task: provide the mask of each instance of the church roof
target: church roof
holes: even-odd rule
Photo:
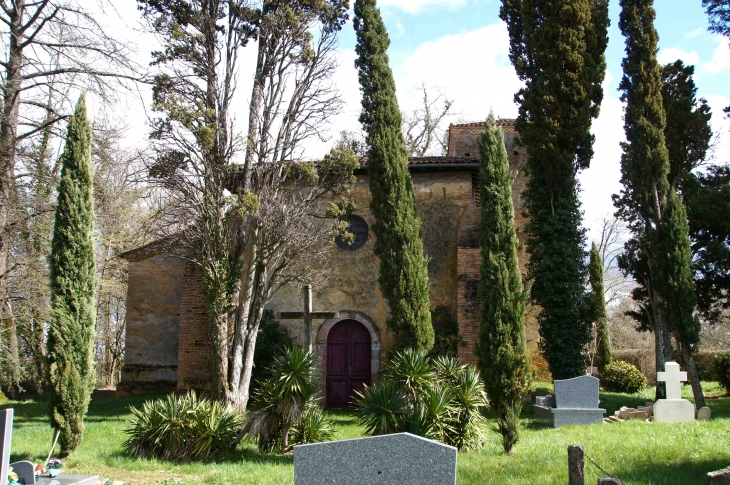
[[[413,157],[409,156],[408,161],[409,169],[444,168],[453,168],[474,166],[478,166],[480,162],[479,158],[469,157],[445,156],[433,156]],[[360,169],[366,169],[368,165],[368,157],[364,156],[360,158]]]
[[[506,134],[517,134],[514,127],[515,125],[516,119],[506,118],[497,118],[496,121],[496,125],[502,128],[503,132]],[[450,124],[450,128],[481,128],[486,126],[486,121],[477,121],[473,122],[469,122],[457,123]]]

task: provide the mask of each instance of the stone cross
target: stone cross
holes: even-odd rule
[[[666,399],[671,400],[675,400],[682,399],[681,394],[681,382],[687,381],[687,372],[680,372],[680,367],[678,363],[674,362],[666,362],[665,367],[665,372],[657,372],[657,381],[666,382]]]
[[[339,314],[336,312],[312,312],[312,289],[311,285],[305,285],[303,289],[304,308],[304,312],[280,312],[276,315],[280,319],[303,319],[305,327],[305,338],[304,347],[309,352],[313,352],[312,337],[312,319],[327,319],[338,318]]]
[[[0,484],[8,484],[8,479],[7,475],[10,464],[11,441],[12,435],[13,409],[0,410]]]

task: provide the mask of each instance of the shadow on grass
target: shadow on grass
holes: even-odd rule
[[[707,473],[721,469],[727,466],[727,462],[721,458],[705,459],[689,459],[685,461],[668,463],[662,462],[648,462],[625,464],[617,464],[608,470],[624,483],[639,484],[651,484],[660,483],[674,485],[689,485],[694,484],[701,485],[706,483],[706,477]],[[586,467],[593,466],[586,462]]]

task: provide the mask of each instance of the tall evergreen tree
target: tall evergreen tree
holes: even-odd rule
[[[593,319],[595,324],[596,338],[596,348],[595,365],[602,373],[605,366],[612,363],[612,352],[607,319],[604,286],[604,263],[597,246],[593,242],[590,254],[589,271],[589,282],[591,289],[591,305],[593,312]]]
[[[619,215],[628,223],[634,237],[626,246],[630,249],[619,261],[623,270],[633,275],[642,286],[636,294],[644,301],[643,308],[638,314],[655,333],[656,363],[657,371],[662,371],[667,360],[672,358],[671,333],[676,332],[680,339],[692,336],[685,349],[698,340],[693,336],[695,323],[693,314],[696,301],[691,274],[691,260],[686,213],[670,179],[670,173],[676,180],[681,176],[682,168],[691,161],[675,161],[675,167],[671,166],[665,136],[666,118],[662,93],[662,72],[656,60],[658,36],[653,24],[655,17],[652,0],[621,0],[620,28],[626,39],[626,56],[623,61],[624,75],[621,82],[622,99],[626,104],[624,120],[627,142],[622,144],[622,193],[615,200]],[[687,152],[673,139],[675,153]],[[664,386],[657,385],[657,398],[664,397]]]
[[[66,143],[61,159],[62,165],[50,259],[51,315],[47,346],[51,423],[54,428],[60,431],[59,440],[62,455],[67,455],[75,449],[81,441],[84,429],[83,420],[87,411],[95,380],[93,340],[95,333],[95,292],[96,286],[94,240],[93,168],[91,161],[91,127],[87,119],[85,96],[82,95],[69,122]]]
[[[396,89],[387,54],[389,38],[375,0],[356,0],[354,8],[354,25],[357,37],[356,59],[362,95],[362,112],[359,119],[366,133],[369,185],[372,196],[371,209],[375,217],[374,232],[376,236],[374,252],[380,259],[379,286],[392,312],[386,322],[395,335],[397,348],[409,347],[426,351],[433,347],[434,335],[430,319],[427,262],[423,254],[422,229],[417,213],[402,131],[402,119],[396,97]]]
[[[490,114],[485,131],[480,138],[481,245],[482,249],[481,278],[479,293],[482,310],[482,317],[478,349],[479,365],[491,408],[497,415],[498,429],[502,436],[504,450],[509,454],[518,440],[521,399],[528,390],[531,381],[529,356],[527,356],[524,330],[525,302],[529,292],[523,287],[517,259],[517,240],[515,231],[512,192],[513,177],[510,172],[502,129],[496,126],[494,116]]]
[[[585,238],[578,194],[577,172],[588,167],[593,154],[593,137],[590,132],[591,122],[598,114],[603,95],[601,84],[605,75],[605,49],[607,44],[608,0],[503,0],[500,16],[508,25],[510,37],[510,57],[518,75],[526,84],[515,96],[519,111],[516,128],[527,148],[529,181],[524,195],[530,221],[527,227],[530,277],[534,279],[532,297],[541,309],[539,316],[541,348],[555,379],[575,377],[584,373],[583,349],[590,339],[588,300],[585,290],[587,271],[584,246]]]

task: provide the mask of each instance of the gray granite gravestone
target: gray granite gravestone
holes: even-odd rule
[[[599,380],[591,376],[580,376],[572,379],[560,380],[554,380],[555,392],[554,399],[546,399],[542,396],[536,398],[535,411],[535,419],[557,428],[566,425],[577,424],[585,424],[602,423],[606,410],[599,407]]]
[[[323,443],[300,445],[294,447],[294,463],[295,485],[303,485],[336,484],[341,485],[456,485],[456,473],[457,448],[406,433],[388,435]]]
[[[0,484],[8,484],[8,469],[10,465],[10,456],[12,432],[13,413],[13,409],[0,410]]]

